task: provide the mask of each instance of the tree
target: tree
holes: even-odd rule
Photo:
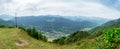
[[[62,45],[67,44],[67,43],[66,39],[65,41],[66,37],[61,37],[61,38],[53,40],[53,43],[56,43]]]
[[[61,37],[58,42],[58,43],[62,45],[65,44],[66,44],[66,39],[65,41],[66,37]]]
[[[64,37],[63,37],[53,40],[53,43],[62,44],[60,45],[73,43],[75,42],[88,37],[90,34],[86,31],[78,31],[74,33],[69,35],[70,36]]]
[[[41,32],[38,31],[33,27],[30,28],[25,31],[29,34],[27,35],[29,35],[34,38],[39,40],[43,40],[43,41],[47,42],[47,37],[42,35]]]

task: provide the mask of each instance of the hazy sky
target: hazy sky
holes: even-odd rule
[[[49,15],[47,14],[54,15],[58,15],[73,16],[94,16],[108,18],[114,19],[115,18],[119,18],[120,16],[120,0],[0,0],[0,16],[1,14],[14,15],[15,11],[16,11],[19,16],[38,15]]]

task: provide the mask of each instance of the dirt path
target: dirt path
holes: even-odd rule
[[[20,38],[16,40],[15,41],[15,45],[20,46],[27,46],[29,43],[27,41]],[[14,37],[15,36],[19,36],[21,30],[18,29],[12,33]]]

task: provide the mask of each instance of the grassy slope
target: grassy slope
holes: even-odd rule
[[[28,35],[27,34],[27,33],[21,30],[14,28],[0,28],[0,49],[103,49],[105,47],[105,43],[103,41],[102,39],[101,41],[102,35],[98,37],[91,39],[85,39],[81,41],[79,41],[73,44],[67,45],[61,45],[53,44],[45,42],[38,40],[37,40],[33,38]],[[20,41],[18,40],[23,40],[27,42],[29,44],[24,46],[19,46],[15,44],[16,41]]]
[[[73,45],[62,45],[52,44],[37,40],[27,35],[28,34],[23,31],[15,28],[0,28],[0,49],[26,49],[24,48],[29,49],[76,49],[76,45],[71,44]],[[17,40],[18,42],[19,40],[23,40],[29,44],[24,46],[19,46],[15,44]]]

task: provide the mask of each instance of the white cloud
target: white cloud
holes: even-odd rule
[[[7,14],[14,15],[15,10],[17,11],[18,15],[44,15],[48,14],[57,15],[74,16],[92,16],[101,17],[114,19],[112,18],[118,18],[120,16],[119,12],[120,14],[120,11],[116,10],[118,9],[110,8],[108,7],[103,4],[96,2],[92,2],[93,0],[90,1],[86,0],[13,0],[10,2],[9,0],[9,3],[3,2],[2,1],[0,8],[1,6],[0,11],[1,9],[0,13],[3,14]]]

